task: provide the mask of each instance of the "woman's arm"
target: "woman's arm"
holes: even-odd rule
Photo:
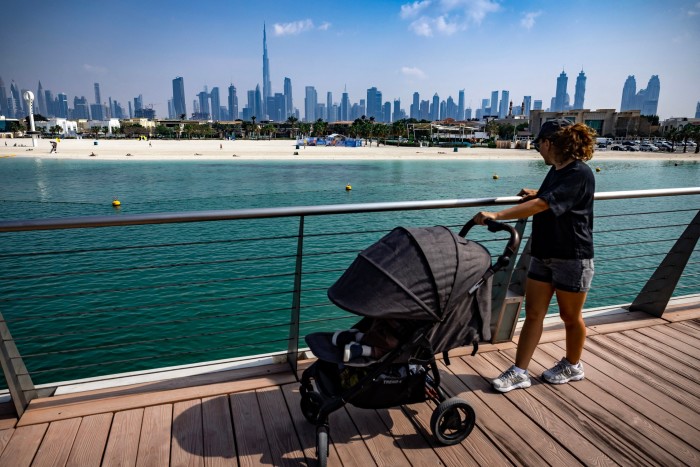
[[[505,220],[527,218],[545,210],[549,209],[548,203],[544,200],[540,198],[535,198],[517,205],[498,212],[491,212],[483,211],[474,216],[473,220],[478,224],[483,225],[486,219],[490,219],[498,221]]]

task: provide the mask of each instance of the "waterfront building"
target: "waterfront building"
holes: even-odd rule
[[[236,87],[231,83],[228,89],[228,120],[231,121],[238,119],[238,100],[237,96]]]
[[[347,92],[346,85],[342,94],[340,108],[340,112],[339,121],[350,121],[350,105],[349,96]]]
[[[217,87],[213,87],[210,93],[211,109],[211,117],[213,121],[219,121],[223,120],[221,113],[221,108],[219,88]]]
[[[295,114],[292,97],[292,88],[291,79],[285,76],[284,81],[284,94],[286,102],[286,108],[287,114],[285,115],[285,119]]]
[[[586,77],[582,69],[577,78],[576,82],[573,109],[583,109],[584,107]]]
[[[175,115],[175,118],[179,118],[186,119],[187,115],[185,95],[184,88],[184,81],[182,77],[177,77],[172,81],[173,93],[173,103]]]
[[[502,119],[508,115],[509,111],[509,91],[505,90],[502,90],[501,95],[500,105],[498,111],[498,117]]]
[[[628,137],[634,135],[645,134],[649,129],[647,120],[642,118],[639,110],[635,110],[620,112],[616,112],[615,109],[599,109],[595,110],[583,109],[579,109],[575,110],[571,109],[564,112],[556,112],[537,110],[532,111],[529,119],[530,125],[530,131],[532,135],[536,135],[539,131],[543,123],[549,120],[562,118],[569,120],[574,123],[584,123],[596,131],[598,135],[604,136],[623,137]],[[647,124],[647,128],[644,128],[645,123]]]
[[[263,118],[268,118],[270,117],[264,117],[268,115],[268,110],[266,106],[269,97],[271,97],[271,86],[269,64],[269,60],[267,51],[266,38],[266,31],[264,23],[263,34],[263,88],[262,101],[264,106],[262,110]]]
[[[305,89],[305,122],[315,122],[317,118],[316,119],[317,97],[317,93],[314,86],[306,86]]]
[[[555,112],[561,112],[566,110],[566,102],[568,79],[566,74],[563,70],[557,79],[556,90],[553,106],[551,106],[551,110]]]
[[[463,89],[459,90],[458,99],[457,114],[456,119],[462,121],[460,120],[464,120],[465,110],[465,90]]]

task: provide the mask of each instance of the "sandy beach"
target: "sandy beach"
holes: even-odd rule
[[[360,160],[373,159],[377,160],[476,159],[482,160],[497,159],[540,159],[539,154],[535,150],[513,149],[461,148],[456,152],[451,148],[423,147],[368,146],[362,147],[300,146],[298,150],[293,140],[153,140],[149,141],[127,140],[105,140],[77,139],[61,140],[57,146],[57,153],[50,154],[51,147],[49,139],[40,139],[35,149],[30,139],[8,139],[0,142],[0,157],[22,157],[62,159],[137,160],[229,160],[233,159],[252,160]],[[593,160],[700,160],[700,156],[690,150],[686,153],[648,152],[626,152],[597,150]]]

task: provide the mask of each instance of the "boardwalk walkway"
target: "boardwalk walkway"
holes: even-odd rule
[[[515,343],[483,346],[476,358],[454,352],[450,367],[442,367],[444,386],[473,405],[477,414],[477,427],[461,445],[447,447],[435,445],[428,428],[433,407],[426,403],[385,410],[362,410],[349,406],[332,414],[329,465],[345,466],[464,465],[700,465],[700,302],[670,307],[661,319],[638,313],[626,313],[587,319],[589,334],[583,358],[587,379],[566,385],[550,386],[536,378],[531,388],[500,395],[492,390],[487,382],[514,361]],[[283,365],[174,381],[66,395],[34,400],[21,420],[9,419],[0,422],[0,466],[113,466],[315,465],[315,428],[304,420],[299,408],[298,385]],[[546,332],[534,358],[530,371],[536,376],[563,356],[563,331],[555,328]]]

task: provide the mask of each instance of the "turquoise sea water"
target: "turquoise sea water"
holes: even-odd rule
[[[36,383],[128,371],[286,349],[289,315],[298,219],[286,219],[0,234],[0,306]],[[4,219],[62,217],[332,204],[512,196],[522,187],[537,188],[548,168],[540,161],[448,161],[260,162],[232,161],[148,162],[132,161],[0,159],[0,217]],[[629,302],[660,258],[652,255],[665,252],[699,208],[697,196],[600,202],[596,207],[597,274],[587,307]],[[360,251],[397,225],[415,226],[448,225],[457,230],[476,210],[461,209],[307,218],[301,332],[347,326],[356,319],[328,304],[325,291]],[[590,164],[602,170],[596,174],[597,192],[699,186],[700,163],[664,161],[594,161]],[[683,283],[682,294],[700,292],[699,281],[691,277]],[[502,247],[478,233],[493,253]],[[654,211],[668,214],[626,216],[622,214]],[[114,196],[122,202],[121,210],[111,207]],[[351,193],[343,188],[350,182]]]

